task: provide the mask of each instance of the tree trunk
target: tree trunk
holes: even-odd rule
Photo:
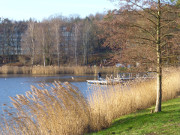
[[[84,47],[83,52],[83,64],[86,65],[86,57],[87,53],[86,49],[87,45],[86,47],[87,43],[88,42],[84,43],[83,42]]]
[[[74,47],[75,61],[75,62],[76,67],[78,63],[77,60],[77,49],[78,35],[78,26],[79,25],[75,24],[75,32],[74,39],[75,37],[74,41],[75,43]]]
[[[58,66],[60,66],[60,55],[59,44],[59,40],[57,38],[57,45],[56,43],[57,49],[58,61]]]
[[[161,30],[160,26],[161,26],[160,22],[161,20],[160,15],[161,17],[160,6],[160,0],[158,0],[158,9],[157,24],[157,45],[156,43],[157,51],[156,49],[157,53],[157,96],[156,103],[155,112],[160,112],[161,110],[162,94],[162,65],[161,50],[161,41],[160,36]]]
[[[42,42],[43,46],[43,62],[44,68],[46,65],[46,58],[45,54],[46,52],[45,43],[45,39],[44,30],[42,28],[42,32],[43,40]]]
[[[34,64],[34,60],[35,50],[34,46],[35,48],[34,41],[32,38],[32,46],[33,44],[32,53],[32,62],[31,60],[32,67]]]
[[[31,41],[32,45],[32,62],[31,60],[32,67],[34,65],[35,53],[35,49],[34,36],[34,22],[31,22],[29,26],[30,28]]]
[[[155,112],[160,112],[161,111],[161,107],[162,95],[162,74],[161,59],[161,54],[159,50],[157,53],[158,57],[157,58],[157,96],[156,103]]]
[[[57,55],[58,59],[57,57],[58,66],[60,66],[60,55],[59,42],[59,25],[57,25],[59,24],[55,25],[56,39],[56,43]]]

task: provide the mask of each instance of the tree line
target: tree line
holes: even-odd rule
[[[45,66],[50,65],[55,65],[59,66],[64,65],[87,65],[102,64],[107,65],[112,62],[114,66],[117,63],[123,63],[125,66],[130,65],[134,67],[142,67],[146,69],[149,68],[154,68],[156,64],[156,56],[155,45],[157,33],[156,28],[157,26],[155,20],[158,18],[154,14],[156,11],[155,4],[145,8],[131,3],[131,6],[121,8],[118,10],[109,11],[108,14],[102,14],[90,15],[83,19],[75,16],[73,17],[65,17],[60,15],[52,16],[39,22],[33,19],[26,21],[12,21],[8,19],[1,19],[0,26],[0,63],[5,64],[9,62],[15,62],[19,61],[22,65],[41,65]],[[162,16],[163,23],[161,35],[163,42],[163,63],[167,65],[179,65],[179,26],[178,22],[179,16],[178,9],[175,5],[165,4],[162,7]],[[139,10],[131,10],[133,6],[138,6]]]
[[[64,65],[83,65],[94,64],[102,62],[102,58],[107,56],[103,56],[107,49],[107,48],[102,46],[102,39],[98,39],[98,35],[101,31],[98,26],[98,22],[102,20],[104,16],[103,14],[98,14],[94,15],[90,15],[86,18],[72,17],[67,18],[60,15],[58,16],[52,16],[40,22],[33,19],[26,21],[20,21],[18,22],[7,19],[2,19],[0,26],[1,35],[0,37],[1,41],[0,45],[1,51],[0,49],[1,63],[5,64],[8,62],[15,62],[20,61],[24,65],[59,65],[57,66]]]

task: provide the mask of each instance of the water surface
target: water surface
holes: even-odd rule
[[[65,82],[69,82],[74,85],[78,87],[85,97],[87,97],[89,93],[89,86],[86,81],[87,80],[94,79],[94,76],[92,75],[87,75],[89,76],[84,75],[82,76],[66,75],[48,76],[39,76],[15,75],[0,75],[0,85],[1,83],[0,92],[1,92],[0,97],[0,110],[2,110],[3,104],[5,104],[9,105],[10,103],[10,101],[9,96],[13,97],[17,95],[18,94],[24,94],[28,91],[31,90],[31,85],[38,87],[38,84],[43,83],[51,84],[52,83],[55,81]]]

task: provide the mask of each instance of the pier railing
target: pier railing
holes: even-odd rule
[[[148,79],[149,79],[153,78],[151,79],[155,78],[155,72],[143,72],[139,73],[119,73],[115,76],[112,76],[112,75],[109,77],[107,75],[107,78],[112,78],[113,79],[114,78],[115,79],[130,80],[141,78]]]

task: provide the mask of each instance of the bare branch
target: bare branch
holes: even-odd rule
[[[155,22],[151,19],[142,14],[135,10],[135,11],[137,14],[142,16],[148,20],[153,24],[154,24],[155,28],[157,26],[156,22]]]
[[[167,34],[165,34],[161,36],[161,40],[166,37],[171,36],[175,36],[177,34],[171,33]]]
[[[140,6],[134,2],[131,1],[129,2],[136,6],[140,8],[144,11],[153,16],[156,18],[158,18],[158,17],[154,12],[154,14],[151,12],[150,12],[141,6]]]
[[[135,38],[144,40],[151,41],[154,43],[156,43],[156,40],[148,39],[150,38],[139,37],[135,37]]]
[[[161,57],[162,59],[173,58],[177,56],[175,55],[170,55],[165,57]]]
[[[146,29],[140,26],[136,25],[132,25],[132,27],[136,27],[139,28],[148,34],[154,39],[156,40],[155,35]]]
[[[172,23],[177,21],[175,20],[168,21],[170,20],[167,21],[169,22],[163,25],[161,25],[160,29],[166,26],[171,24]]]

